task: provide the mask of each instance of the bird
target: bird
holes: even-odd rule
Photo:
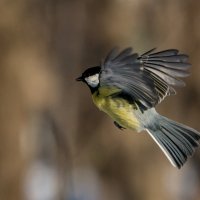
[[[161,115],[155,109],[156,105],[160,103],[168,96],[177,94],[174,87],[180,87],[185,86],[184,80],[180,79],[189,76],[189,69],[191,66],[188,55],[181,53],[176,49],[170,49],[159,51],[154,48],[140,55],[134,52],[131,46],[120,51],[118,47],[114,47],[108,54],[100,63],[101,64],[86,69],[76,80],[85,83],[90,89],[93,101],[96,106],[112,118],[115,126],[122,130],[124,129],[128,129],[139,132],[146,130],[147,132],[157,144],[173,166],[179,169],[183,166],[189,157],[192,156],[199,144],[200,137],[200,133],[196,130],[180,123],[176,122]]]

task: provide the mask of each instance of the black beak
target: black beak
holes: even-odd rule
[[[76,81],[83,81],[83,77],[82,76],[77,78],[76,77]]]

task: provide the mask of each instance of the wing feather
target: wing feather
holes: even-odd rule
[[[162,51],[155,52],[155,48],[150,50],[146,52],[140,56],[136,53],[132,53],[132,48],[129,47],[118,53],[118,49],[116,48],[111,51],[105,59],[101,66],[100,81],[100,85],[103,86],[115,87],[120,88],[122,92],[127,94],[133,99],[140,102],[146,108],[150,108],[154,106],[158,103],[162,101],[166,96],[171,95],[176,93],[174,88],[171,86],[185,86],[184,82],[177,78],[189,76],[188,70],[191,65],[188,62],[188,56],[184,54],[179,54],[179,51],[175,49],[170,49]]]

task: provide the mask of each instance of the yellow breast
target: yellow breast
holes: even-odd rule
[[[91,96],[93,97],[93,101],[98,108],[106,113],[115,121],[122,126],[122,127],[127,128],[134,130],[138,130],[140,126],[140,124],[134,114],[134,105],[129,104],[127,101],[121,98],[111,98],[111,96],[106,96],[102,95],[97,92],[96,92]]]

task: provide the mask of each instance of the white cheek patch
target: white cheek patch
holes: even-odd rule
[[[85,79],[89,86],[90,85],[92,87],[96,87],[99,83],[99,74],[95,74],[95,75],[90,76],[86,78]]]

